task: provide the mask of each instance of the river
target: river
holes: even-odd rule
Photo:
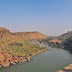
[[[11,65],[11,66],[4,68],[3,66],[0,70],[0,72],[55,72],[70,64],[72,63],[72,54],[68,51],[63,49],[57,48],[53,48],[49,46],[45,45],[40,44],[42,45],[41,46],[46,47],[51,50],[49,51],[47,51],[38,55],[34,56],[30,62],[26,62],[22,64]]]

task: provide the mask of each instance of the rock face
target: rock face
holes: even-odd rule
[[[3,62],[2,65],[4,67],[8,67],[10,64],[10,62]]]
[[[57,72],[66,72],[61,70],[60,70]]]
[[[2,66],[6,67],[10,65],[10,61],[12,57],[11,55],[4,52],[1,52],[0,55],[0,64],[2,68]]]
[[[72,64],[71,64],[68,66],[63,68],[65,69],[57,71],[58,72],[72,72]]]
[[[30,62],[30,57],[26,58],[28,57],[18,57],[18,55],[16,54],[13,56],[5,52],[0,51],[0,69],[3,65],[3,67],[8,67],[10,64],[15,65],[17,63],[21,64],[24,63],[24,62],[29,60]]]

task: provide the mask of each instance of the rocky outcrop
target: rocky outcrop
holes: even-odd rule
[[[11,65],[14,65],[18,63],[21,64],[27,61],[28,61],[29,63],[32,58],[31,56],[27,57],[18,57],[18,55],[16,54],[13,56],[5,52],[2,52],[1,50],[0,55],[0,68],[3,67],[7,67]],[[38,54],[43,52],[45,50],[40,50],[42,51],[39,51],[33,54],[32,56],[34,56]],[[46,49],[46,51],[47,51],[47,50]]]
[[[10,64],[10,62],[6,61],[8,62],[3,62],[1,65],[4,67],[8,67]]]
[[[3,67],[7,67],[12,64],[13,65],[15,65],[17,63],[21,64],[27,61],[30,61],[31,58],[29,57],[18,57],[18,55],[16,54],[13,56],[5,52],[0,51],[0,69],[3,65]]]
[[[35,45],[30,45],[26,42],[26,38],[27,40],[36,39],[41,39],[49,37],[45,35],[38,32],[23,32],[13,33],[8,30],[4,28],[0,28],[0,67],[3,67],[1,66],[6,67],[12,64],[12,65],[16,65],[14,64],[19,63],[20,64],[26,61],[30,61],[31,59],[29,56],[28,58],[29,55],[30,57],[29,52],[28,55],[26,55],[28,57],[21,57],[22,56],[26,56],[24,55],[27,54],[27,52],[31,51],[29,50],[30,51],[26,50],[26,53],[23,53],[25,52],[25,47],[26,45],[27,49],[33,47],[32,48],[36,47],[35,46]],[[36,51],[41,50],[41,46],[38,50],[37,48],[30,50],[34,52],[36,52],[34,51],[38,52]],[[38,54],[39,53],[35,53],[34,55]],[[39,46],[36,45],[38,48]],[[19,55],[20,57],[17,56]],[[23,45],[23,49],[22,47]],[[15,54],[16,53],[18,54]]]
[[[72,64],[71,64],[68,66],[63,68],[65,69],[57,71],[58,72],[72,72]]]
[[[66,72],[61,70],[60,70],[57,72]]]

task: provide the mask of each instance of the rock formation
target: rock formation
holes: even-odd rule
[[[57,71],[58,72],[72,72],[72,64],[71,64],[68,66],[63,68],[65,69]]]
[[[25,62],[26,61],[30,61],[30,57],[26,58],[27,57],[18,57],[18,55],[16,54],[13,56],[5,52],[2,52],[1,50],[0,55],[0,69],[3,65],[3,67],[7,67],[12,64],[12,65],[16,65],[14,64],[19,63],[20,64]]]

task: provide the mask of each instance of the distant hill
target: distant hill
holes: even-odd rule
[[[50,46],[56,47],[60,48],[59,47],[67,49],[72,51],[71,48],[72,50],[72,31],[68,31],[68,32],[61,35],[57,37],[52,37],[44,39],[39,40],[39,42]]]
[[[49,37],[39,32],[34,31],[36,32],[16,32],[15,35],[20,37],[24,39],[42,39],[47,38]]]
[[[16,32],[16,33],[12,33],[8,29],[5,28],[2,28],[0,27],[0,37],[5,37],[8,36],[8,37],[11,36],[12,37],[13,36],[13,38],[17,39],[18,38],[18,39],[43,39],[43,38],[48,38],[49,37],[39,32]],[[16,37],[18,37],[16,38]]]
[[[68,32],[61,35],[57,37],[56,37],[49,41],[50,42],[52,42],[57,43],[55,42],[61,43],[67,39],[72,36],[72,31],[68,31]]]
[[[8,39],[13,41],[18,40],[22,40],[35,39],[40,39],[49,38],[49,37],[41,33],[36,31],[32,32],[14,32],[16,33],[9,32],[11,31],[5,28],[0,27],[0,41],[3,40],[8,40]]]
[[[70,50],[68,51],[72,52],[72,36],[70,37],[63,42],[64,48],[65,49]]]

